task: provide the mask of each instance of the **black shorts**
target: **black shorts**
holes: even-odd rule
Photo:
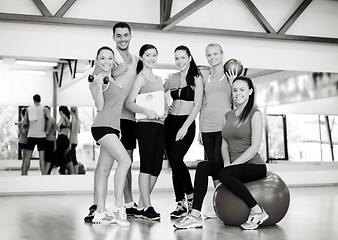
[[[46,140],[45,158],[45,162],[48,162],[53,163],[54,161],[54,156],[55,142],[53,141]]]
[[[46,148],[46,138],[38,138],[28,137],[28,139],[27,148],[25,149],[31,150],[33,151],[35,147],[35,145],[37,145],[38,151],[44,151]]]
[[[19,151],[26,149],[27,149],[27,143],[18,143]]]
[[[121,136],[121,141],[126,150],[132,150],[136,148],[136,136],[135,132],[136,126],[136,122],[131,120],[126,119],[122,119],[120,120]]]
[[[100,140],[103,137],[108,134],[115,134],[119,137],[120,132],[119,131],[119,130],[109,127],[91,127],[92,136],[96,142]]]

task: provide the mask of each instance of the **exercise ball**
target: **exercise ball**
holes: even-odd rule
[[[86,174],[86,168],[83,163],[79,162],[78,163],[78,173],[79,175]]]
[[[229,73],[229,70],[231,70],[235,73],[237,70],[237,76],[241,75],[243,70],[243,66],[240,61],[239,61],[235,59],[231,59],[229,60],[223,65],[224,73]]]
[[[269,216],[269,218],[261,225],[264,226],[273,225],[279,222],[286,214],[288,210],[290,201],[290,194],[288,188],[285,183],[277,174],[268,171],[265,178],[255,181],[245,183],[245,185],[256,200],[259,205],[263,207]],[[244,201],[236,196],[220,183],[216,188],[213,195],[213,206],[217,216],[226,225],[238,226],[246,221],[249,215],[250,210],[244,202]]]

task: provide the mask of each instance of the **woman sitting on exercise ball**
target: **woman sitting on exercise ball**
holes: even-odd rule
[[[253,230],[269,218],[268,214],[264,210],[256,201],[243,183],[253,181],[266,177],[267,170],[265,163],[258,152],[262,141],[263,125],[262,115],[260,111],[254,107],[254,87],[252,81],[248,77],[239,76],[234,79],[232,87],[233,100],[236,108],[235,110],[231,110],[225,114],[225,124],[222,130],[222,154],[224,165],[211,161],[203,161],[198,164],[195,177],[194,192],[194,199],[191,213],[173,226],[180,229],[203,227],[200,211],[201,211],[203,200],[207,192],[208,182],[208,175],[220,180],[220,182],[234,194],[244,201],[250,209],[250,214],[246,222],[240,225],[244,230]]]

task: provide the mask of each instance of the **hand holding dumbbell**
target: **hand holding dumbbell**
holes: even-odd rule
[[[108,76],[104,76],[103,81],[104,84],[107,84],[109,81],[109,77]],[[94,78],[94,76],[93,75],[89,75],[88,77],[88,81],[91,82],[93,82]]]

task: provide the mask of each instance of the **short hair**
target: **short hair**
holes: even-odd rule
[[[131,33],[131,29],[128,23],[124,22],[120,22],[116,23],[113,27],[113,35],[114,35],[117,28],[127,28],[130,33]]]
[[[40,103],[41,102],[41,98],[39,94],[35,94],[33,97],[33,101],[36,102]]]

